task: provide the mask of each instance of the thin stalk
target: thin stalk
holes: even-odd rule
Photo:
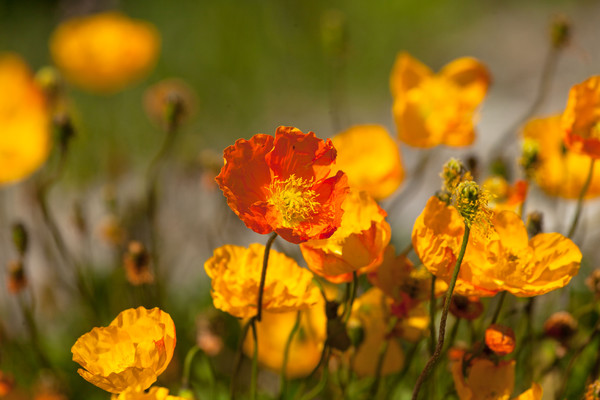
[[[425,380],[434,367],[441,355],[443,347],[445,334],[447,317],[453,292],[467,247],[470,232],[470,228],[466,223],[461,247],[458,258],[454,267],[453,274],[445,298],[444,306],[441,317],[439,329],[439,338],[434,353],[419,376],[414,389],[412,397],[412,400],[417,400],[420,389]]]
[[[280,390],[279,399],[284,399],[287,388],[287,367],[291,345],[294,337],[299,328],[301,320],[301,311],[298,311],[296,318],[295,323],[287,339],[284,351],[284,356],[281,370],[280,381]]]
[[[343,322],[346,323],[350,317],[352,310],[353,304],[356,297],[358,284],[358,276],[356,271],[353,271],[353,279],[351,284],[350,295],[347,301],[345,309],[344,308]]]
[[[583,201],[586,194],[589,188],[592,179],[595,161],[595,159],[591,157],[590,161],[590,165],[587,177],[585,182],[579,195],[576,211],[575,215],[568,233],[568,238],[572,238],[573,236],[579,221],[583,206]]]
[[[251,320],[252,336],[253,336],[254,350],[252,361],[251,386],[250,384],[250,398],[253,400],[257,400],[257,389],[258,367],[258,344],[256,326],[256,321],[253,317]]]
[[[318,384],[310,391],[300,398],[302,400],[313,400],[325,389],[329,374],[329,370],[326,364],[320,380]],[[325,354],[325,358],[328,358],[329,351],[327,349],[327,354]]]
[[[246,336],[251,325],[253,321],[256,317],[252,317],[243,326],[238,345],[235,358],[231,382],[230,387],[230,398],[233,399],[235,398],[235,387],[238,375],[240,371],[243,354],[243,344]]]
[[[496,323],[498,319],[507,293],[506,291],[502,291],[494,313],[491,321],[490,324],[494,324]]]
[[[391,337],[392,333],[398,322],[398,318],[396,316],[392,316],[388,324],[385,334],[384,339],[380,346],[377,361],[375,372],[375,379],[372,385],[370,390],[370,394],[371,398],[375,398],[379,391],[381,380],[383,364],[384,364],[385,358]]]
[[[51,369],[51,364],[41,347],[39,335],[39,331],[34,317],[31,308],[26,304],[21,295],[18,295],[18,301],[19,305],[27,326],[30,335],[32,347],[39,361],[43,368]]]
[[[436,308],[437,304],[435,296],[435,286],[436,276],[432,274],[430,293],[430,303],[429,307],[430,325],[430,335],[429,344],[430,356],[434,355],[435,349],[436,340],[435,321],[435,316]]]
[[[386,398],[390,398],[391,391],[393,391],[402,381],[406,375],[409,370],[413,360],[416,354],[418,349],[422,342],[422,340],[417,341],[419,342],[414,343],[412,347],[409,349],[404,361],[404,365],[402,369],[394,378],[389,390],[386,394]]]
[[[195,344],[188,352],[185,359],[184,364],[182,380],[182,388],[189,388],[189,383],[192,363],[197,353],[202,350]]]
[[[263,295],[266,278],[270,249],[273,243],[277,236],[277,233],[273,232],[269,237],[266,244],[264,253],[262,270],[261,274],[258,294],[256,319],[259,323],[261,320]]]

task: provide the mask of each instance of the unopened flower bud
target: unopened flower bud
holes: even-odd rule
[[[147,283],[151,283],[154,281],[154,277],[149,267],[150,259],[149,255],[142,243],[135,241],[130,241],[127,252],[124,256],[124,264],[126,271],[128,281],[133,285],[139,285]]]
[[[23,223],[19,222],[12,225],[12,235],[13,243],[20,256],[24,256],[27,251],[29,239],[28,241],[28,234],[26,229]]]
[[[67,150],[71,140],[75,135],[75,130],[72,124],[70,117],[65,113],[59,113],[54,116],[53,121],[53,126],[55,130],[57,142],[62,153],[65,153]]]
[[[570,41],[572,28],[569,20],[565,16],[561,15],[555,17],[552,23],[551,28],[551,39],[552,45],[555,49],[559,49],[568,45]]]
[[[147,115],[156,124],[161,126],[167,130],[171,131],[182,123],[187,118],[195,112],[197,101],[195,93],[184,81],[174,78],[170,78],[161,81],[151,86],[144,94],[144,107]]]
[[[563,311],[552,314],[544,324],[543,329],[546,336],[554,339],[564,345],[577,331],[577,322],[570,313]]]
[[[542,232],[543,230],[543,213],[535,211],[528,214],[526,222],[526,227],[529,237],[533,237]]]
[[[507,355],[513,352],[515,348],[516,342],[514,331],[510,327],[496,324],[492,324],[485,330],[485,343],[489,349],[499,356]]]
[[[519,162],[524,170],[526,175],[530,177],[532,176],[535,169],[539,163],[539,155],[540,149],[538,141],[534,139],[530,138],[526,138],[523,142],[522,146],[521,155]]]
[[[21,261],[16,260],[10,262],[8,267],[9,273],[7,284],[9,292],[13,294],[16,294],[23,290],[27,285],[27,281],[23,265]]]
[[[57,98],[60,92],[62,82],[60,74],[57,69],[51,66],[45,66],[38,70],[35,76],[35,81],[43,91],[50,102],[53,103]]]
[[[452,158],[447,161],[443,168],[441,175],[442,181],[442,192],[452,193],[461,181],[465,179],[471,179],[470,175],[467,170],[461,161],[457,159]],[[465,175],[469,174],[468,176]]]

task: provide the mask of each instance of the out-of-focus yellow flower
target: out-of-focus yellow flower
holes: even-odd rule
[[[361,321],[364,328],[364,338],[362,342],[359,346],[353,359],[352,369],[361,377],[368,376],[374,376],[379,354],[379,348],[384,340],[389,340],[388,348],[383,362],[382,371],[382,375],[388,375],[399,371],[402,367],[404,363],[404,355],[398,342],[393,338],[386,338],[386,333],[388,322],[391,317],[391,311],[389,307],[390,301],[380,289],[372,288],[356,299],[352,309],[352,317]]]
[[[166,368],[173,357],[176,340],[174,323],[169,314],[156,308],[150,310],[140,307],[136,309],[129,309],[122,312],[114,319],[108,327],[95,328],[78,339],[72,348],[73,360],[81,365],[84,369],[78,369],[78,373],[89,382],[111,393],[121,393],[128,389],[142,391],[149,387]]]
[[[291,379],[307,376],[319,363],[322,351],[326,338],[326,327],[327,323],[323,301],[322,300],[309,309],[302,312],[299,327],[293,338],[290,346],[286,371],[286,376]],[[274,371],[280,372],[282,367],[285,347],[290,333],[295,323],[297,312],[276,313],[264,312],[260,323],[256,325],[258,345],[258,359],[261,364]],[[247,335],[244,344],[244,352],[250,356],[254,353],[254,344],[251,335]]]
[[[111,400],[186,400],[182,397],[169,395],[169,389],[162,387],[152,387],[147,392],[143,390],[133,390],[129,389],[117,395],[115,394],[111,395]]]
[[[160,42],[159,34],[154,26],[146,22],[131,19],[117,12],[107,12],[88,16],[75,18],[63,22],[54,32],[50,40],[50,50],[55,63],[69,81],[87,90],[106,93],[119,91],[132,82],[146,75],[154,65],[159,52]]]
[[[317,274],[322,276],[335,283],[352,281],[354,270],[363,273],[371,271],[383,261],[383,253],[391,238],[391,227],[385,220],[387,213],[365,192],[351,190],[342,204],[343,214],[340,226],[332,236],[327,239],[311,240],[300,245],[302,253],[310,269]]]
[[[28,66],[18,55],[10,53],[0,53],[0,186],[6,184],[19,181],[27,177],[40,167],[46,161],[51,146],[49,120],[46,104],[42,91],[35,83]]]
[[[517,296],[524,297],[540,295],[565,286],[579,270],[582,254],[576,245],[569,239],[557,233],[541,233],[529,240],[524,224],[518,215],[510,211],[503,211],[493,214],[491,219],[492,227],[485,233],[478,230],[472,230],[456,285],[455,292],[462,295],[491,296],[500,291],[506,290]],[[417,219],[413,228],[412,241],[416,252],[426,268],[440,279],[449,282],[460,248],[464,232],[464,222],[457,210],[432,196],[421,214]]]
[[[489,202],[489,206],[497,212],[504,210],[510,210],[519,213],[522,206],[527,196],[528,186],[527,181],[521,180],[517,180],[513,185],[509,185],[505,178],[498,176],[491,176],[484,181],[483,186],[491,195]]]
[[[457,393],[460,400],[508,400],[514,388],[515,374],[515,360],[495,362],[484,358],[476,358],[470,361],[470,365],[467,369],[467,376],[463,376],[463,363],[462,359],[452,363],[451,369],[454,382]],[[533,383],[530,389],[513,399],[514,400],[542,400],[542,387],[536,383]]]
[[[562,127],[565,132],[565,143],[567,147],[576,152],[581,153],[596,159],[600,158],[600,76],[593,76],[582,82],[573,86],[570,91],[566,107],[562,115]]]
[[[578,199],[589,171],[589,157],[574,151],[565,146],[564,132],[561,126],[561,115],[555,115],[549,117],[532,119],[523,127],[523,138],[535,141],[539,147],[536,165],[533,176],[537,184],[549,195],[572,199]],[[596,162],[590,185],[584,198],[593,198],[600,195],[600,166]]]
[[[395,142],[384,127],[379,125],[357,125],[331,138],[337,152],[336,167],[347,174],[350,187],[367,192],[373,198],[379,200],[390,196],[400,185],[404,178],[404,173],[399,148]]]
[[[490,81],[490,76],[486,67],[474,58],[462,58],[455,60],[443,67],[439,73],[434,75],[428,67],[412,57],[408,53],[402,52],[396,58],[390,79],[391,91],[394,99],[393,112],[400,140],[411,146],[425,148],[433,147],[442,144],[450,146],[466,146],[471,144],[475,139],[474,124],[475,114],[487,91]]]
[[[211,293],[215,307],[232,315],[241,318],[248,318],[257,314],[257,297],[260,281],[265,246],[258,244],[251,244],[248,248],[231,245],[226,245],[214,250],[213,256],[205,262],[204,266],[207,274],[212,280],[212,289]],[[312,273],[304,268],[299,267],[295,261],[281,253],[271,249],[268,262],[268,271],[265,282],[262,307],[264,311],[279,312],[295,311],[308,308],[316,303],[320,296],[318,290],[312,283]]]

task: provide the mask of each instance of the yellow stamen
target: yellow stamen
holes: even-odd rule
[[[316,213],[318,202],[316,199],[317,195],[315,191],[311,189],[313,183],[302,178],[297,178],[293,173],[284,182],[276,178],[270,185],[271,196],[267,202],[276,207],[282,218],[282,225],[287,228],[293,228]]]

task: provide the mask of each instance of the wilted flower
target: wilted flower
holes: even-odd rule
[[[569,312],[563,311],[558,311],[560,312],[553,313],[544,323],[543,327],[544,335],[554,339],[564,345],[577,331],[578,325],[577,321]]]
[[[84,369],[78,369],[78,373],[89,382],[111,393],[121,393],[128,389],[141,391],[148,388],[167,367],[172,358],[176,342],[174,323],[169,314],[156,308],[150,310],[140,307],[136,309],[129,309],[122,312],[114,319],[108,327],[95,328],[78,339],[72,348],[73,360],[81,365]]]
[[[425,65],[413,58],[408,53],[402,52],[397,56],[390,79],[391,91],[394,98],[393,113],[400,140],[408,145],[424,148],[433,147],[442,144],[450,146],[468,146],[475,140],[474,121],[477,108],[484,98],[490,82],[490,77],[486,67],[473,58],[460,58],[448,64],[436,75]]]
[[[348,176],[349,185],[356,190],[365,191],[376,200],[383,199],[391,195],[400,185],[404,178],[404,171],[401,160],[399,147],[383,126],[375,125],[357,125],[330,138],[337,151],[336,167],[345,172]]]
[[[383,261],[383,253],[391,238],[391,227],[384,219],[387,214],[367,193],[351,190],[341,206],[344,212],[340,226],[330,238],[305,242],[300,245],[302,253],[310,269],[317,274],[337,283],[351,281],[355,270],[364,273],[371,271]]]
[[[587,155],[595,159],[600,158],[600,76],[593,76],[582,82],[573,86],[570,91],[566,107],[562,115],[561,125],[565,132],[565,144],[570,150]]]
[[[140,390],[135,390],[129,389],[117,395],[115,394],[111,395],[111,400],[184,400],[184,398],[176,396],[169,395],[169,389],[162,387],[151,387],[148,391]]]
[[[533,178],[539,187],[549,195],[572,199],[577,199],[581,192],[589,171],[589,157],[572,150],[565,146],[564,132],[561,126],[561,115],[555,115],[549,117],[530,120],[523,128],[523,136],[525,140],[534,141],[539,148],[537,161],[532,169],[533,173]],[[594,198],[600,195],[600,165],[595,165],[591,181],[584,198]]]
[[[230,207],[248,227],[258,233],[265,234],[274,231],[287,241],[298,243],[313,239],[324,239],[330,237],[341,224],[342,212],[341,205],[347,193],[347,177],[342,171],[338,171],[334,176],[330,176],[337,153],[330,140],[324,141],[316,138],[313,132],[306,134],[293,127],[278,127],[274,139],[271,135],[257,134],[249,140],[240,139],[224,151],[225,164],[216,179],[225,196]]]
[[[0,53],[0,118],[0,186],[19,181],[26,178],[40,167],[47,159],[51,145],[49,119],[45,99],[41,90],[36,84],[27,65],[18,55],[10,53]]]
[[[127,280],[133,285],[149,284],[154,282],[154,277],[150,268],[150,256],[142,243],[137,241],[131,241],[128,246],[128,250],[123,257],[123,263],[125,268]]]
[[[524,224],[518,215],[510,211],[502,211],[494,214],[491,219],[492,227],[485,233],[472,229],[456,285],[455,292],[462,295],[491,296],[505,290],[517,296],[526,297],[539,295],[565,286],[578,271],[582,256],[577,246],[569,239],[557,233],[540,233],[529,240]],[[413,247],[426,268],[440,279],[449,282],[460,248],[464,232],[464,222],[457,210],[432,196],[414,224],[412,237]]]
[[[451,367],[453,379],[458,396],[460,400],[486,400],[491,399],[508,400],[514,388],[515,378],[515,360],[494,362],[485,358],[478,358],[470,360],[466,376],[463,375],[463,357],[452,363]],[[531,388],[512,400],[542,400],[542,389],[539,384],[533,383]]]
[[[204,266],[207,274],[212,280],[212,289],[211,293],[215,307],[232,315],[241,318],[248,318],[257,314],[257,298],[263,261],[265,246],[258,244],[251,244],[248,248],[231,245],[226,245],[214,250],[213,256],[205,262]],[[283,254],[271,249],[268,264],[268,271],[265,282],[262,307],[264,311],[283,312],[306,309],[317,302],[320,296],[318,290],[312,283],[312,273],[298,266],[296,262]]]
[[[326,338],[326,319],[322,297],[320,301],[310,308],[301,312],[301,318],[299,327],[292,340],[289,351],[286,372],[287,378],[297,378],[306,376],[318,365]],[[275,313],[266,311],[262,315],[262,321],[256,325],[258,345],[258,359],[261,364],[274,371],[280,372],[282,367],[285,347],[290,333],[296,321],[297,312]],[[249,334],[244,341],[244,352],[249,355],[254,354],[254,343]]]
[[[160,44],[159,34],[154,26],[146,22],[131,19],[117,12],[106,12],[93,15],[75,18],[63,22],[54,32],[50,40],[50,51],[55,63],[69,81],[87,90],[107,93],[119,91],[132,82],[146,75],[154,65],[158,55]]]
[[[492,324],[485,330],[485,342],[488,348],[490,349],[499,356],[503,356],[511,353],[515,350],[516,340],[514,332],[511,327],[496,324]]]

